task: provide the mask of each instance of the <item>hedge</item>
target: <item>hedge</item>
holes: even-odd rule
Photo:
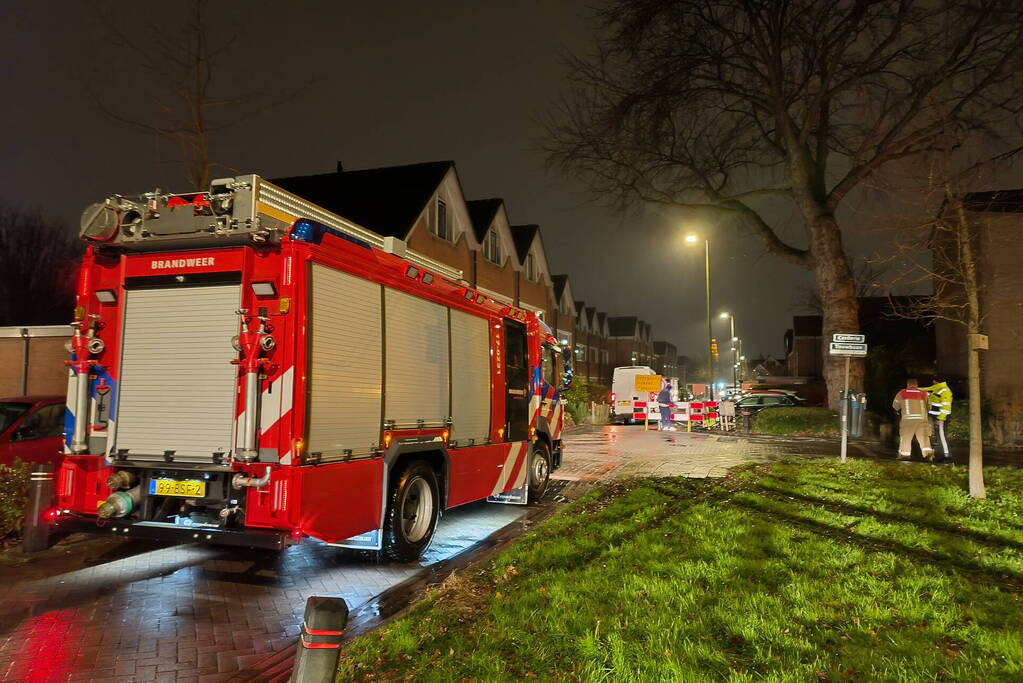
[[[0,541],[9,535],[20,531],[25,513],[30,472],[30,467],[16,459],[12,465],[0,465]]]
[[[753,416],[751,426],[753,433],[777,435],[840,437],[840,423],[837,411],[817,407],[796,407],[792,408],[765,408]]]

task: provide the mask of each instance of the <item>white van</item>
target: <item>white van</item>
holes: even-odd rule
[[[649,392],[636,392],[635,387],[635,377],[641,375],[658,375],[653,369],[647,366],[625,366],[614,368],[613,373],[610,399],[612,404],[612,421],[630,424],[639,421],[643,421],[645,413],[651,422],[658,423],[660,415],[656,398],[652,401]]]

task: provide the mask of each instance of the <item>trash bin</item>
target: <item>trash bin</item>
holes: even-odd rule
[[[840,408],[847,417],[847,425],[849,432],[849,437],[854,438],[862,437],[865,420],[866,406],[866,397],[865,393],[850,392],[840,391]]]

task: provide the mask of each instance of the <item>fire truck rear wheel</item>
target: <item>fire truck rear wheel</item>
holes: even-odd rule
[[[532,444],[529,461],[529,493],[528,498],[529,502],[535,502],[543,496],[548,487],[551,468],[551,459],[550,452],[543,442],[537,441]]]
[[[410,562],[416,560],[430,543],[439,517],[440,505],[439,487],[436,473],[428,462],[417,460],[398,470],[392,479],[384,525],[383,554],[386,559],[399,562]]]

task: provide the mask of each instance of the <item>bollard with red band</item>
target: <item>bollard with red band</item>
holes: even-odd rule
[[[344,598],[313,596],[308,598],[291,680],[295,683],[332,683],[335,679],[339,662],[340,647],[348,618],[348,609]]]
[[[51,509],[54,502],[54,466],[49,463],[35,463],[30,474],[29,490],[23,532],[23,548],[26,553],[41,552],[49,547],[50,527],[59,511]]]

